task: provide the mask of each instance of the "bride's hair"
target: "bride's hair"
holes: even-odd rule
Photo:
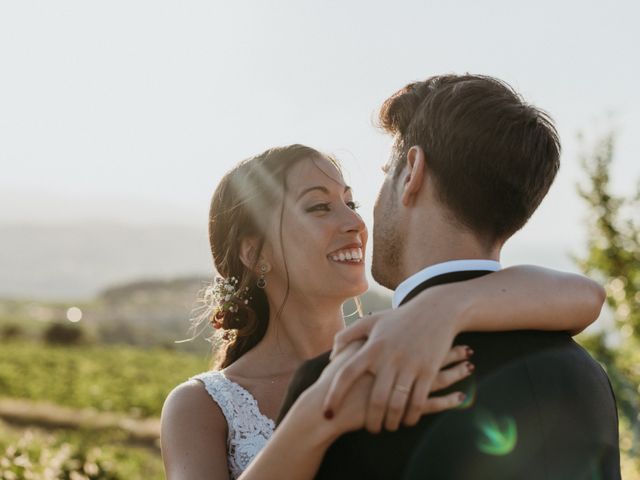
[[[293,166],[306,159],[327,158],[340,170],[336,160],[304,145],[295,144],[271,149],[241,162],[225,175],[214,192],[211,203],[209,217],[209,239],[215,267],[220,276],[228,280],[233,277],[237,278],[236,292],[242,292],[237,296],[232,296],[233,308],[223,310],[215,320],[212,309],[207,312],[207,320],[212,323],[216,320],[222,329],[231,334],[217,346],[217,356],[212,363],[219,368],[225,368],[255,346],[265,335],[270,317],[269,304],[264,290],[257,287],[256,267],[265,242],[268,224],[273,218],[270,212],[278,212],[280,242],[282,246],[284,201],[287,190],[286,176]],[[244,238],[256,238],[259,246],[253,257],[255,262],[249,268],[240,260],[240,246]],[[280,315],[289,291],[289,281],[286,257],[283,253],[285,271],[287,276],[287,288],[285,298],[276,315]]]

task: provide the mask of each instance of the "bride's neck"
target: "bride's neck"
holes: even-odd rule
[[[314,357],[332,348],[335,334],[344,327],[344,323],[340,301],[322,301],[310,302],[290,296],[279,314],[280,305],[270,303],[270,316],[268,328],[263,339],[254,349],[254,353],[270,365],[270,370],[287,369],[303,361]]]

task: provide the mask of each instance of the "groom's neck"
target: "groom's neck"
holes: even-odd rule
[[[407,237],[405,253],[402,264],[402,278],[405,279],[425,268],[440,263],[453,260],[472,259],[485,259],[499,261],[501,245],[497,244],[489,245],[467,230],[451,227],[431,230],[427,229]]]

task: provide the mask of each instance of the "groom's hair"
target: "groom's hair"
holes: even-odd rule
[[[560,144],[557,132],[549,115],[528,103],[505,82],[491,77],[467,74],[434,76],[424,81],[408,84],[384,102],[379,115],[380,126],[395,137],[393,175],[396,179],[406,164],[407,151],[416,144],[424,150],[427,170],[434,177],[438,198],[452,213],[455,220],[491,242],[504,241],[524,225],[549,190],[559,167]]]

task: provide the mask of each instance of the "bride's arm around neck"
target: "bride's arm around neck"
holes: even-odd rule
[[[224,415],[211,399],[201,384],[195,380],[191,380],[175,387],[165,401],[161,416],[161,449],[167,480],[229,480],[226,445],[227,425]]]

